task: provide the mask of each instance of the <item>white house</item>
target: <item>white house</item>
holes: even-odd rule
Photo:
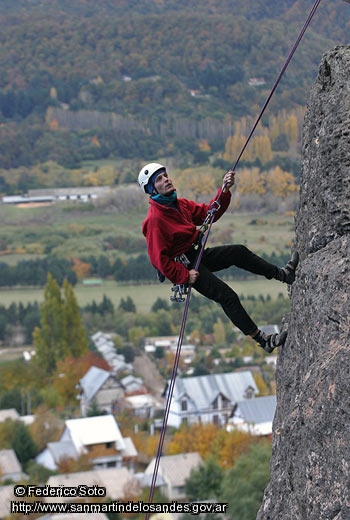
[[[170,426],[178,427],[185,422],[189,424],[198,423],[213,423],[222,426],[226,425],[234,407],[237,402],[251,398],[258,394],[258,388],[250,371],[243,371],[239,372],[216,374],[195,377],[177,378],[175,382],[173,396],[170,406],[168,422]],[[168,386],[165,393],[168,394]]]
[[[124,393],[122,386],[116,378],[114,374],[100,368],[92,366],[80,380],[78,386],[80,392],[79,396],[82,416],[86,416],[90,407],[94,403],[96,404],[99,410],[109,414],[112,413],[114,404],[123,397]]]
[[[36,462],[50,469],[55,470],[60,460],[71,458],[76,459],[83,454],[87,454],[92,463],[95,468],[121,467],[126,463],[132,463],[137,455],[137,452],[131,438],[123,438],[115,419],[112,415],[101,415],[103,416],[90,417],[75,419],[70,419],[65,422],[65,428],[58,442],[54,443],[49,443],[45,449],[35,458]]]
[[[272,434],[272,427],[277,403],[277,399],[275,395],[271,395],[238,402],[234,410],[228,429],[235,427],[253,434],[254,435],[268,435]]]
[[[192,469],[197,469],[203,462],[201,456],[196,452],[191,453],[187,453],[170,456],[164,456],[160,458],[157,476],[157,482],[159,477],[160,481],[164,480],[164,484],[160,486],[161,490],[169,500],[177,500],[186,498],[184,490],[185,481],[189,478]],[[147,467],[145,471],[145,475],[153,476],[156,459],[153,459]]]

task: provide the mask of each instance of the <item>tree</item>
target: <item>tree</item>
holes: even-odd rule
[[[64,297],[63,308],[65,320],[65,329],[66,341],[71,355],[76,358],[80,357],[88,352],[88,342],[85,330],[82,324],[77,300],[71,284],[66,279],[63,284],[63,289]]]
[[[136,307],[131,297],[129,295],[126,299],[122,298],[121,299],[119,306],[119,309],[128,312],[135,313],[136,311]]]
[[[64,327],[64,317],[63,302],[60,289],[58,283],[49,272],[44,292],[44,301],[40,310],[41,317],[40,322],[40,327],[35,327],[33,335],[33,340],[36,351],[36,359],[39,365],[49,373],[52,373],[55,369],[57,360],[65,357],[68,353],[68,349],[65,336]]]
[[[278,197],[285,198],[294,193],[298,191],[298,187],[295,183],[295,179],[292,174],[284,171],[278,166],[268,171],[265,175],[266,185],[268,190],[272,192],[272,194]]]
[[[25,463],[35,456],[37,452],[37,448],[27,427],[24,423],[17,420],[13,431],[12,446],[18,458],[19,462]]]
[[[184,426],[177,431],[169,444],[169,454],[188,453],[194,451],[196,451],[204,458],[208,457],[212,452],[212,447],[218,432],[218,427],[213,424],[196,424],[190,427]]]
[[[57,360],[57,366],[55,371],[52,376],[52,386],[60,397],[60,403],[64,406],[71,406],[76,407],[78,404],[77,398],[78,392],[77,386],[80,380],[92,365],[108,371],[110,368],[107,362],[102,358],[88,351],[88,353],[79,358],[79,363],[77,363],[77,358],[71,356],[61,360]]]
[[[234,520],[238,518],[241,520],[251,520],[256,517],[257,512],[262,502],[264,490],[269,480],[269,465],[271,454],[271,446],[270,442],[264,440],[252,445],[250,450],[239,457],[234,467],[225,474],[222,483],[220,500],[229,504],[228,510],[230,519]]]
[[[40,310],[40,327],[35,327],[33,335],[34,345],[36,348],[36,359],[39,365],[50,375],[55,369],[57,361],[65,358],[70,355],[76,358],[84,354],[88,351],[88,345],[85,331],[82,324],[75,295],[69,282],[66,279],[63,284],[63,296],[56,280],[49,273],[44,291],[44,301]]]
[[[200,501],[210,499],[218,499],[220,495],[220,491],[224,473],[221,468],[213,457],[211,457],[197,469],[192,470],[190,476],[185,483],[185,492],[187,497],[191,502],[196,501]]]
[[[33,440],[37,447],[39,452],[43,450],[46,446],[48,442],[57,441],[62,430],[62,420],[56,417],[56,415],[51,411],[50,411],[46,405],[42,405],[37,409],[36,409],[34,422],[29,426],[29,430],[32,436]]]

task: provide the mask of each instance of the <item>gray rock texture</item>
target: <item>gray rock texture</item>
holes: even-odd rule
[[[257,516],[257,520],[350,520],[350,514],[350,269],[349,265],[350,249],[349,233],[350,229],[350,47],[336,47],[323,57],[315,83],[312,88],[304,123],[302,175],[299,208],[296,217],[296,247],[301,255],[296,280],[291,289],[291,313],[287,319],[288,335],[287,341],[279,353],[276,376],[277,382],[277,407],[273,430],[273,449],[270,482],[265,491],[264,500]]]

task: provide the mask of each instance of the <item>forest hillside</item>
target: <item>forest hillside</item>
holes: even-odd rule
[[[266,97],[312,6],[312,2],[304,0],[263,1],[239,0],[234,2],[214,0],[204,2],[177,0],[75,0],[52,0],[46,3],[39,0],[3,0],[0,6],[1,40],[0,51],[0,168],[7,169],[52,161],[70,168],[78,167],[82,161],[108,159],[147,159],[157,157],[189,157],[193,163],[207,161],[212,154],[224,152],[227,138],[235,133],[235,124],[243,118],[254,118]],[[300,110],[305,106],[307,93],[314,77],[323,52],[335,44],[348,43],[349,19],[346,15],[347,4],[338,0],[329,0],[321,4],[271,104],[269,115]],[[283,137],[274,145],[278,150],[285,150],[286,144]],[[2,180],[0,191],[7,192],[9,187]]]

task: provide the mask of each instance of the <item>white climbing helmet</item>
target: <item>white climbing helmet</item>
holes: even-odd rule
[[[158,163],[147,163],[141,170],[138,176],[138,181],[141,188],[145,193],[148,193],[147,187],[150,180],[153,175],[159,171],[159,172],[162,170],[166,170],[165,166]]]

